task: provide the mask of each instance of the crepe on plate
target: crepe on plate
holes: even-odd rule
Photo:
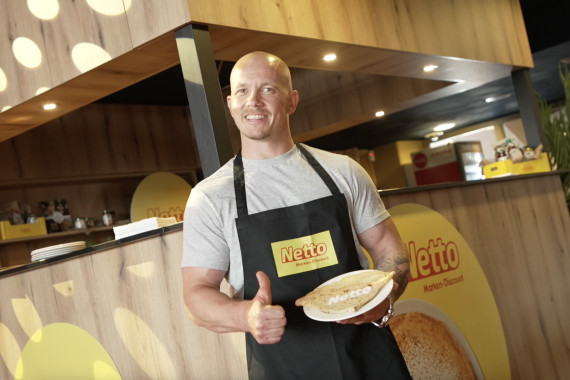
[[[304,296],[295,301],[295,306],[310,306],[323,312],[332,314],[339,313],[349,313],[357,311],[375,297],[379,292],[390,280],[394,276],[395,272],[385,272],[377,270],[369,270],[347,275],[332,283],[318,287]]]

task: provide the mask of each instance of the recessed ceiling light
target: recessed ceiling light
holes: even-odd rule
[[[485,102],[488,103],[495,102],[501,100],[503,100],[510,97],[512,95],[509,93],[494,97],[493,96],[485,98]]]
[[[426,72],[431,72],[437,69],[439,65],[431,64],[423,67],[423,71]]]
[[[381,117],[385,115],[385,112],[381,110],[379,112],[378,110],[375,114],[376,117]]]
[[[443,135],[443,132],[439,131],[437,132],[431,132],[425,135],[424,138],[429,139],[433,141],[437,141],[439,138],[439,137]]]
[[[54,103],[46,103],[48,104],[44,104],[43,107],[44,110],[52,110],[56,108],[58,106]]]
[[[432,130],[437,131],[443,131],[448,130],[454,127],[455,125],[455,123],[444,123],[439,125],[438,125]]]
[[[323,57],[324,61],[326,61],[328,62],[336,60],[337,57],[336,54],[332,53],[330,54],[328,54]]]

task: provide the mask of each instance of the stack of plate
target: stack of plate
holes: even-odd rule
[[[86,241],[78,241],[74,242],[56,245],[34,250],[31,253],[31,260],[32,262],[54,257],[65,254],[82,249],[86,247]]]

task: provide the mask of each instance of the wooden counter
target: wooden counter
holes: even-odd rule
[[[141,240],[125,239],[126,243],[110,242],[69,255],[74,257],[61,260],[53,258],[49,264],[34,263],[4,272],[0,279],[2,311],[0,317],[0,379],[14,378],[17,362],[32,334],[42,328],[55,323],[68,323],[83,329],[101,344],[113,360],[122,379],[247,379],[244,334],[215,334],[196,326],[188,319],[182,296],[181,272],[182,232],[179,227],[163,234],[155,233]]]
[[[513,379],[570,379],[569,345],[570,339],[570,275],[570,222],[559,176],[555,172],[533,175],[517,176],[481,181],[474,183],[446,184],[383,192],[382,196],[387,208],[404,203],[417,203],[434,209],[452,223],[465,239],[475,254],[486,276],[495,297],[506,339]]]
[[[88,332],[107,350],[123,378],[237,379],[246,378],[245,353],[243,334],[215,334],[196,326],[188,320],[182,297],[180,266],[182,246],[182,232],[180,225],[120,241],[107,243],[76,253],[74,257],[55,258],[46,264],[36,263],[0,273],[0,302],[2,309],[0,316],[0,378],[13,378],[19,356],[33,333],[48,325],[60,322],[72,324]],[[513,379],[570,379],[570,362],[567,357],[570,338],[570,298],[567,293],[570,288],[570,222],[558,174],[546,174],[464,184],[439,186],[382,192],[382,196],[388,208],[404,203],[418,203],[432,208],[447,218],[461,233],[475,253],[493,290],[505,333]]]

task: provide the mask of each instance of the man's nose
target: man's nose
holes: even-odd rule
[[[261,100],[260,95],[257,91],[252,91],[254,92],[251,92],[247,100],[248,105],[255,106],[259,105],[261,104]]]

